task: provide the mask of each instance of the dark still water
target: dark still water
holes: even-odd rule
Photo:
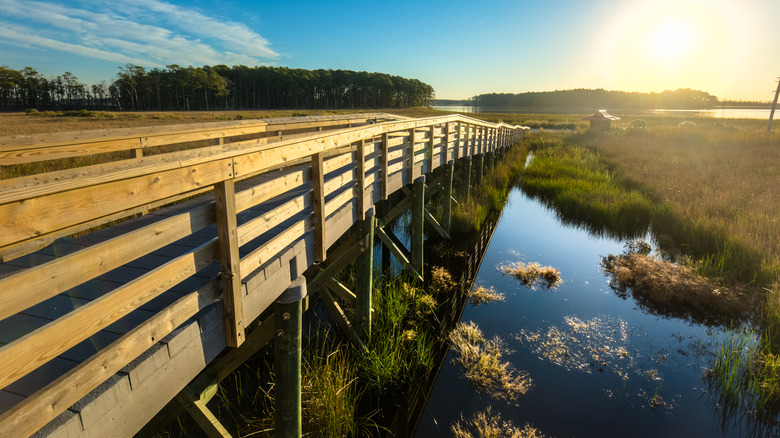
[[[521,428],[527,423],[548,437],[678,437],[742,436],[745,432],[732,424],[725,432],[721,426],[721,411],[702,376],[710,362],[712,345],[723,332],[677,319],[668,319],[643,312],[630,297],[625,301],[611,290],[599,264],[602,256],[622,253],[625,242],[609,238],[595,237],[580,229],[560,223],[553,212],[514,189],[505,208],[476,280],[477,286],[492,287],[506,296],[505,301],[466,307],[460,322],[474,321],[488,339],[499,335],[511,352],[501,357],[518,370],[527,372],[533,383],[528,392],[509,402],[475,390],[466,379],[451,349],[436,382],[415,436],[420,437],[452,436],[451,425],[462,417],[467,419],[490,406],[493,413]],[[531,288],[500,272],[499,267],[517,262],[534,262],[559,269],[564,283],[552,290],[542,287]]]

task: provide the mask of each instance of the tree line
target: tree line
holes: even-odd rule
[[[611,91],[600,89],[575,89],[544,92],[529,92],[516,94],[504,93],[481,94],[473,98],[473,104],[480,107],[497,108],[566,108],[589,109],[705,109],[719,106],[720,102],[717,97],[703,91],[688,89],[667,90],[659,93],[652,92],[648,93],[616,91]]]
[[[0,111],[89,109],[94,110],[177,110],[272,109],[380,108],[401,108],[428,105],[434,94],[433,87],[420,81],[387,74],[324,69],[312,70],[262,66],[253,67],[220,65],[199,67],[171,65],[164,68],[147,69],[142,66],[128,64],[122,67],[114,80],[93,85],[83,84],[70,72],[54,77],[48,77],[39,73],[32,67],[17,70],[0,65]]]

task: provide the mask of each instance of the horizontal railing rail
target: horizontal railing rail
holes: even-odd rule
[[[239,346],[243,341],[245,328],[277,297],[251,290],[254,273],[284,249],[312,236],[317,261],[325,259],[328,248],[378,201],[450,160],[500,150],[516,142],[528,128],[490,123],[460,115],[391,121],[326,132],[260,145],[247,141],[137,159],[0,181],[0,254],[7,260],[42,242],[80,230],[137,214],[139,210],[162,206],[213,190],[215,200],[198,202],[191,208],[151,221],[147,225],[28,268],[20,268],[0,279],[0,321],[7,318],[211,227],[217,231],[200,244],[30,332],[0,348],[0,390],[8,386],[211,265],[220,263],[220,276],[183,295],[161,311],[0,416],[0,430],[10,431],[12,436],[30,434],[61,413],[199,311],[219,299],[223,300],[228,346]]]

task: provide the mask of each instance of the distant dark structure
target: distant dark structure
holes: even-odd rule
[[[609,130],[611,127],[611,121],[615,120],[619,120],[620,118],[615,116],[609,115],[606,110],[600,110],[591,116],[584,118],[583,120],[590,120],[590,128],[594,130]]]

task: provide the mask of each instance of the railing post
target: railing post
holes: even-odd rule
[[[277,300],[274,304],[274,321],[275,327],[274,356],[276,420],[276,436],[282,438],[300,438],[302,433],[301,396],[302,327],[302,300],[307,293],[305,276],[299,276]]]
[[[429,172],[434,169],[433,160],[433,155],[435,135],[435,123],[430,126],[429,134],[430,142],[429,149],[426,155],[429,164],[427,168]]]
[[[464,164],[465,170],[464,168],[465,173],[464,178],[465,176],[465,181],[466,199],[470,198],[471,181],[472,161],[472,156],[467,156]]]
[[[356,168],[357,176],[357,217],[359,221],[365,219],[366,206],[365,203],[365,144],[363,140],[361,140],[354,143],[356,147],[356,152],[357,164]]]
[[[450,122],[445,122],[443,129],[443,135],[444,135],[442,147],[442,155],[441,164],[444,165],[449,162],[449,153],[448,148],[449,150],[450,136]]]
[[[484,153],[480,153],[476,155],[476,185],[480,185],[482,183],[484,170]]]
[[[413,184],[412,204],[411,237],[411,260],[412,266],[422,278],[423,274],[423,258],[424,236],[425,206],[425,176],[423,175],[416,179]]]
[[[465,124],[465,128],[464,147],[464,152],[463,156],[470,156],[470,132],[471,128],[469,124]]]
[[[409,182],[416,180],[415,169],[415,129],[413,128],[408,131],[409,133],[409,143],[408,147],[409,163]]]
[[[461,122],[457,122],[457,138],[455,139],[454,150],[455,148],[454,155],[454,160],[458,160],[461,156],[460,152],[461,150],[461,143],[463,135],[463,125]]]
[[[382,134],[381,141],[381,151],[380,155],[381,165],[381,199],[386,200],[388,196],[388,182],[389,174],[388,176],[389,168],[388,160],[389,138],[389,133],[386,132]]]
[[[373,249],[375,222],[374,208],[370,208],[366,214],[365,219],[360,222],[358,233],[360,237],[359,244],[361,254],[357,257],[355,268],[356,272],[356,331],[359,338],[365,342],[369,339],[371,331],[371,315],[372,299],[373,277]]]
[[[449,160],[446,165],[444,183],[444,200],[443,211],[442,226],[449,234],[451,230],[451,218],[452,196],[452,190],[454,175],[454,160]]]
[[[230,179],[219,183],[215,185],[215,201],[219,252],[220,256],[220,288],[222,293],[225,316],[227,345],[231,347],[238,347],[243,343],[244,339],[243,313],[239,250],[238,246],[234,180]]]
[[[324,261],[326,258],[325,233],[325,212],[324,189],[323,158],[321,153],[313,154],[311,159],[312,170],[312,192],[314,215],[315,241],[315,257],[317,261]]]

